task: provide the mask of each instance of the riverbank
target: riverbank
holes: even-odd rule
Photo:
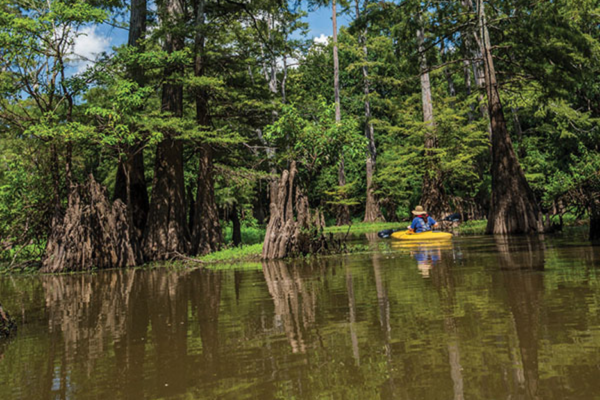
[[[253,227],[247,230],[242,227],[242,235],[243,243],[248,243],[238,247],[231,247],[203,256],[196,258],[200,262],[211,265],[211,268],[219,264],[227,264],[253,262],[260,260],[262,251],[262,241],[264,238],[264,231],[259,228]],[[330,226],[325,228],[325,234],[342,234],[355,235],[371,233],[376,233],[382,230],[389,229],[398,229],[406,224],[406,222],[400,222],[367,223],[360,222],[349,225],[341,226]],[[461,224],[456,228],[455,233],[459,235],[484,235],[487,223],[486,219],[485,220],[469,221]],[[364,245],[356,245],[349,248],[349,253],[355,253],[364,251]],[[251,243],[259,239],[260,243]]]
[[[259,268],[262,251],[262,247],[266,230],[261,227],[251,226],[253,227],[241,227],[242,245],[238,247],[229,246],[219,251],[203,256],[189,259],[213,269],[225,269],[230,267],[237,266],[241,263],[255,263],[254,268]],[[343,226],[329,226],[325,228],[325,234],[344,235],[357,235],[377,232],[387,229],[398,229],[407,225],[407,221],[400,222],[367,223],[359,222]],[[485,235],[487,220],[474,220],[461,223],[452,231],[458,235]],[[29,274],[38,272],[36,267],[29,265],[25,268],[8,268],[9,262],[4,265],[0,264],[0,274],[23,273]],[[349,247],[349,253],[365,252],[364,245],[357,244]],[[224,233],[225,241],[231,244],[231,230],[230,226],[224,226]],[[565,226],[571,226],[574,222],[567,218]]]

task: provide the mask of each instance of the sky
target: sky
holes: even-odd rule
[[[104,52],[110,52],[113,47],[119,46],[127,42],[127,38],[128,32],[124,29],[117,28],[104,25],[87,27],[81,31],[82,35],[78,36],[76,40],[74,51],[80,58],[73,63],[74,72],[83,72],[86,68],[96,57]],[[332,36],[331,6],[309,11],[304,21],[309,23],[309,30],[308,37],[320,43],[324,43],[327,37]],[[338,10],[338,30],[349,23],[350,17],[346,15],[339,15],[339,7]]]

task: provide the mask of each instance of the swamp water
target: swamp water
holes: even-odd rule
[[[369,253],[324,258],[302,262],[277,262],[245,265],[241,270],[176,269],[172,268],[107,271],[91,274],[0,277],[0,301],[19,323],[19,331],[13,340],[0,342],[0,399],[229,399],[314,398],[357,399],[382,398],[415,399],[600,399],[600,248],[590,246],[588,242],[556,238],[515,238],[464,237],[445,244],[404,244],[380,240],[370,234],[361,241],[375,249]]]

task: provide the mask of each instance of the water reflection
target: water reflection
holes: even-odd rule
[[[305,278],[306,272],[297,265],[291,265],[279,260],[263,262],[263,274],[275,306],[274,319],[274,326],[285,333],[294,353],[305,353],[307,348],[305,341],[306,331],[315,323],[316,293],[313,282]]]
[[[268,262],[259,270],[218,271],[169,269],[109,271],[91,275],[36,276],[13,281],[0,277],[0,294],[12,311],[22,306],[24,319],[17,336],[0,351],[0,397],[9,399],[186,398],[377,398],[426,399],[505,398],[516,399],[557,398],[592,398],[600,392],[600,383],[596,378],[600,356],[600,275],[597,268],[597,250],[589,247],[560,246],[541,238],[483,238],[431,245],[381,242],[375,237],[366,237],[373,250],[389,243],[393,249],[299,262]]]
[[[498,265],[502,272],[503,287],[507,290],[506,300],[513,318],[513,326],[518,340],[517,349],[511,349],[510,354],[515,364],[512,370],[514,388],[510,391],[517,394],[515,398],[530,399],[540,399],[539,368],[539,360],[538,353],[540,325],[540,311],[543,307],[544,280],[545,246],[541,238],[537,237],[495,237],[498,254]]]
[[[116,390],[122,390],[133,398],[144,398],[150,384],[157,395],[164,396],[185,392],[188,383],[186,372],[190,362],[189,335],[192,320],[198,328],[201,347],[202,362],[207,370],[215,367],[219,346],[218,321],[221,284],[221,273],[208,271],[167,272],[159,270],[145,271],[133,269],[93,275],[53,276],[49,275],[41,277],[48,319],[48,333],[53,343],[47,356],[47,365],[38,398],[68,397],[72,389],[71,376],[75,366],[88,377],[92,377],[104,368],[107,354],[114,353],[114,366],[110,367],[118,371],[111,379]],[[148,379],[148,369],[144,367],[149,358],[156,367],[151,373],[153,379]],[[62,347],[55,346],[62,341]]]
[[[450,373],[453,386],[453,398],[456,400],[461,400],[465,398],[464,393],[464,387],[463,368],[461,364],[461,360],[458,325],[455,317],[456,311],[456,305],[455,278],[453,272],[453,258],[449,257],[443,257],[442,249],[452,249],[451,243],[433,248],[426,249],[431,254],[432,250],[436,261],[435,268],[430,268],[431,273],[426,276],[430,276],[438,294],[444,321],[443,326],[447,339],[448,362],[450,367]]]
[[[397,391],[396,384],[393,372],[392,335],[391,319],[390,314],[391,308],[385,281],[384,272],[381,265],[381,254],[378,252],[373,252],[371,259],[373,267],[373,274],[377,298],[379,323],[383,338],[383,342],[386,366],[386,371],[389,377],[385,381],[382,386],[383,393],[393,394]],[[367,237],[372,248],[376,248],[375,244],[380,239],[374,234]]]
[[[429,278],[432,270],[435,266],[439,264],[442,259],[442,252],[453,250],[453,241],[431,242],[427,243],[427,242],[418,243],[407,241],[394,241],[392,244],[392,248],[396,250],[407,251],[417,262],[417,266],[420,273],[424,278]]]
[[[360,366],[360,352],[359,348],[357,332],[356,327],[356,302],[354,290],[354,285],[352,271],[350,267],[347,262],[344,262],[346,277],[346,284],[348,297],[349,317],[349,321],[351,341],[352,345],[353,356],[356,362],[356,366]]]

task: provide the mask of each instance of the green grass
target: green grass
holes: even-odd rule
[[[204,256],[198,257],[199,260],[208,263],[234,262],[249,261],[254,261],[260,258],[262,251],[262,243],[258,243],[254,244],[237,247],[227,248]]]
[[[337,226],[330,226],[325,228],[325,233],[347,233],[350,227],[350,233],[356,234],[376,232],[387,229],[397,229],[403,227],[409,224],[406,222],[391,222],[367,223],[359,222],[351,225]]]
[[[473,221],[468,221],[461,223],[458,227],[458,233],[461,235],[481,235],[485,234],[487,224],[487,220],[471,220]]]

